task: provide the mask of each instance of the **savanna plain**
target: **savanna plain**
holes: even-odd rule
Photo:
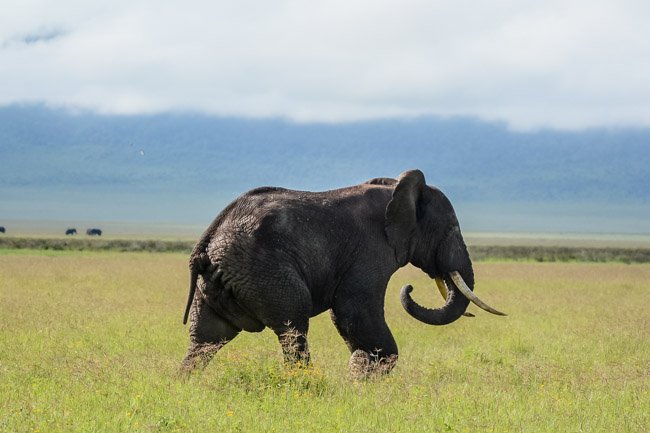
[[[392,277],[386,297],[386,316],[400,349],[400,360],[390,376],[358,382],[347,375],[348,351],[326,313],[312,319],[309,334],[313,365],[308,368],[285,368],[275,335],[268,330],[258,334],[243,333],[224,348],[204,371],[185,379],[176,373],[187,346],[187,329],[181,323],[188,285],[187,254],[173,253],[10,250],[0,250],[0,432],[316,432],[642,432],[650,430],[650,264],[510,261],[475,261],[476,291],[482,299],[510,315],[499,318],[470,306],[475,318],[462,318],[449,326],[433,327],[417,322],[401,309],[398,293],[403,283],[413,283],[415,299],[429,307],[443,303],[432,282],[416,268],[405,267]]]

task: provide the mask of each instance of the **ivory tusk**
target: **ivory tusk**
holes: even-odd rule
[[[466,284],[461,275],[456,270],[450,273],[451,279],[464,296],[476,305],[482,309],[493,314],[503,316],[507,315],[491,307],[479,299]]]
[[[440,293],[445,300],[447,299],[448,291],[447,285],[446,284],[442,278],[435,278],[435,281],[438,289]],[[462,316],[469,317],[475,317],[472,313],[466,312]]]
[[[443,279],[439,278],[435,278],[435,281],[438,289],[443,298],[446,300],[448,292],[448,290],[446,284]]]

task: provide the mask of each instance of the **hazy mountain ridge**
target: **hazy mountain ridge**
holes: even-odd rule
[[[504,125],[459,118],[450,119],[424,118],[339,124],[298,124],[276,119],[262,120],[219,118],[190,114],[166,114],[146,116],[104,116],[87,113],[73,113],[36,106],[11,106],[0,108],[0,147],[2,151],[1,187],[5,198],[26,195],[89,193],[130,194],[136,202],[140,196],[143,203],[153,200],[208,196],[217,201],[224,201],[254,186],[271,184],[299,189],[322,190],[353,184],[375,176],[395,176],[405,169],[417,167],[424,171],[429,183],[440,186],[454,201],[473,202],[615,202],[650,203],[650,129],[592,130],[581,132],[544,131],[528,133],[510,132]]]

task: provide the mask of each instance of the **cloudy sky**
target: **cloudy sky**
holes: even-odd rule
[[[590,127],[650,127],[650,4],[647,0],[441,1],[425,0],[373,1],[329,0],[325,2],[289,1],[213,1],[115,0],[110,2],[24,0],[3,2],[0,8],[0,105],[19,103],[44,103],[50,106],[123,114],[192,111],[228,116],[281,117],[299,121],[332,122],[419,115],[469,116],[506,122],[512,129],[527,130],[540,128],[579,129]]]

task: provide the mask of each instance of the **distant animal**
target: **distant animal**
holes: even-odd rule
[[[389,372],[397,360],[398,348],[384,317],[384,298],[389,279],[398,268],[410,263],[426,272],[437,284],[446,301],[443,307],[431,309],[417,304],[410,295],[413,288],[407,284],[401,290],[401,302],[408,314],[427,324],[444,325],[455,321],[465,313],[470,301],[493,314],[504,315],[483,302],[473,293],[474,279],[472,265],[452,204],[439,189],[427,185],[421,170],[403,172],[397,179],[376,178],[359,185],[323,192],[297,191],[274,187],[257,188],[240,196],[219,214],[196,244],[190,258],[190,287],[184,322],[190,317],[190,345],[181,369],[186,372],[205,366],[218,350],[242,331],[258,332],[269,326],[278,337],[286,362],[309,363],[307,336],[310,318],[328,310],[336,327],[352,354],[349,365],[352,376],[361,378]]]
[[[0,233],[5,233],[6,231],[5,227],[4,226],[0,226]]]
[[[97,228],[89,228],[88,230],[87,228],[86,234],[90,236],[101,236],[103,231]]]
[[[68,228],[65,233],[67,235],[76,235],[77,233],[77,232],[76,228]]]

